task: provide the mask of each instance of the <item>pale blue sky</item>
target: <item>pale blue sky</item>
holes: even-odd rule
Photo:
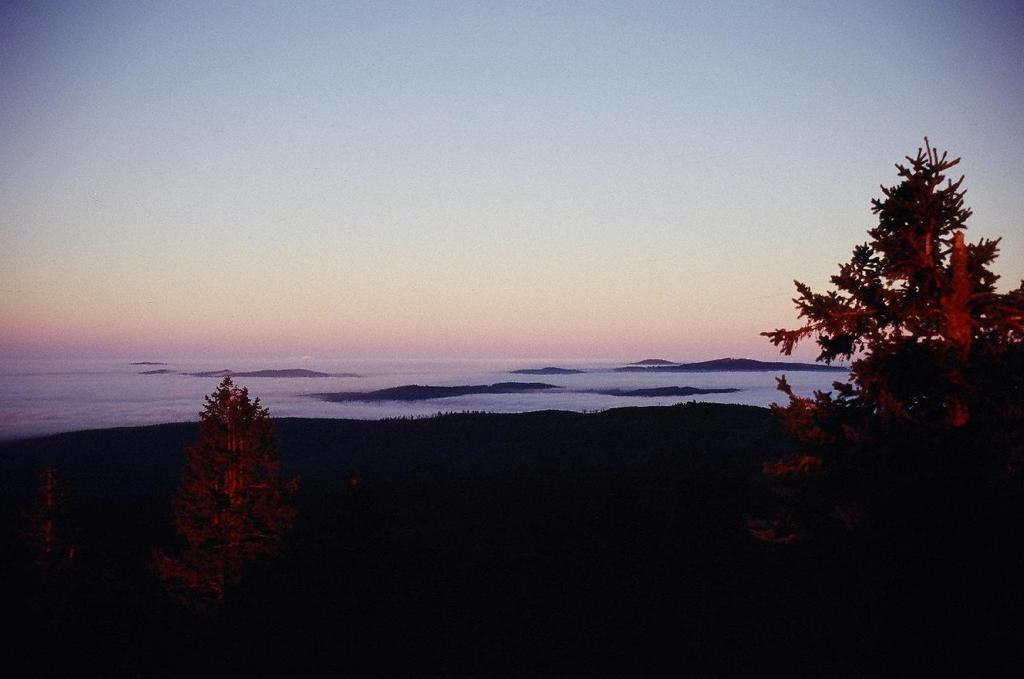
[[[922,136],[964,158],[968,204],[975,209],[968,238],[1004,236],[999,270],[1005,289],[1024,276],[1024,9],[1011,3],[507,3],[82,3],[5,7],[0,26],[0,355],[178,355],[233,352],[251,355],[522,357],[530,356],[711,358],[722,355],[775,356],[758,331],[794,323],[791,279],[800,278],[820,289],[873,223],[868,201],[896,179],[893,164],[922,143]]]

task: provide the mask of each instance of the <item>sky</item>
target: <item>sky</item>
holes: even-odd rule
[[[758,332],[795,325],[793,279],[821,290],[874,223],[869,201],[897,181],[894,164],[929,140],[963,159],[971,239],[1002,236],[1001,290],[1017,286],[1024,272],[1024,6],[1013,3],[812,2],[611,3],[149,2],[7,2],[0,15],[0,357],[318,356],[336,358],[513,358],[546,357],[701,360],[729,355],[773,360],[778,353]],[[795,356],[811,360],[817,352],[807,344]]]

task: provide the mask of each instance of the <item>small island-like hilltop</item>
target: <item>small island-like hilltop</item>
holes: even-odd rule
[[[772,361],[762,361],[746,358],[734,358],[730,357],[691,363],[671,363],[655,362],[663,359],[647,359],[643,362],[630,364],[613,370],[617,372],[651,372],[753,372],[805,371],[820,372],[848,372],[848,367],[811,363]]]

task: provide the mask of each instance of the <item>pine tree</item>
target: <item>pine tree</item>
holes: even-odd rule
[[[227,376],[212,394],[206,397],[198,443],[186,448],[181,486],[173,502],[175,525],[186,546],[179,556],[159,555],[157,561],[159,576],[186,602],[201,608],[221,602],[226,589],[240,581],[247,565],[275,553],[283,536],[290,527],[295,513],[287,498],[297,485],[297,480],[285,481],[281,478],[275,432],[267,409],[249,398],[247,389],[236,387]]]
[[[964,206],[963,178],[947,181],[945,173],[960,162],[934,150],[925,138],[925,148],[897,168],[901,181],[871,203],[879,224],[868,232],[872,240],[855,248],[852,257],[831,279],[834,289],[822,294],[797,281],[795,305],[805,324],[794,330],[779,329],[763,333],[788,356],[800,341],[813,337],[820,349],[819,361],[851,360],[851,378],[809,398],[795,395],[783,376],[778,383],[790,402],[772,409],[796,444],[792,455],[764,466],[787,501],[787,511],[774,521],[751,522],[752,535],[763,540],[790,542],[839,524],[852,529],[885,522],[944,520],[963,513],[969,498],[977,500],[1024,466],[1024,284],[1004,294],[995,290],[998,277],[990,268],[998,253],[998,239],[966,244],[963,233],[972,211]]]
[[[62,486],[58,481],[56,470],[51,464],[42,469],[41,480],[36,499],[29,517],[29,530],[27,536],[35,566],[44,580],[66,570],[76,561],[76,549],[71,538],[65,495]]]

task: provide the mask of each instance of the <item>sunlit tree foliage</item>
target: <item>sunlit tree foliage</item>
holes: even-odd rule
[[[276,438],[268,410],[260,405],[259,399],[250,400],[247,389],[235,386],[230,378],[226,378],[205,400],[198,443],[187,448],[181,486],[173,502],[175,525],[186,545],[178,555],[157,555],[157,571],[168,587],[187,603],[201,608],[216,604],[223,600],[225,590],[240,580],[247,566],[258,559],[275,553],[285,532],[290,528],[295,513],[287,498],[297,485],[297,480],[286,481],[281,478]]]
[[[794,302],[804,325],[762,333],[787,356],[802,340],[813,339],[820,349],[819,361],[851,360],[851,378],[809,398],[795,394],[783,377],[778,382],[789,403],[772,409],[796,444],[792,454],[764,467],[786,499],[787,510],[775,520],[752,522],[751,531],[759,539],[787,543],[831,527],[861,528],[886,522],[963,514],[964,504],[1020,473],[1024,456],[1021,427],[1024,420],[1024,285],[1001,294],[991,266],[997,256],[999,239],[966,243],[963,233],[972,211],[964,205],[963,177],[948,181],[945,174],[960,161],[933,149],[925,139],[925,148],[897,167],[900,181],[871,203],[879,223],[869,231],[870,241],[855,248],[852,257],[831,279],[834,289],[818,294],[799,281]]]
[[[73,565],[76,559],[76,548],[72,539],[64,489],[58,480],[56,469],[51,465],[47,465],[42,471],[36,498],[29,516],[29,528],[27,536],[33,561],[40,575],[45,579],[63,572]]]

